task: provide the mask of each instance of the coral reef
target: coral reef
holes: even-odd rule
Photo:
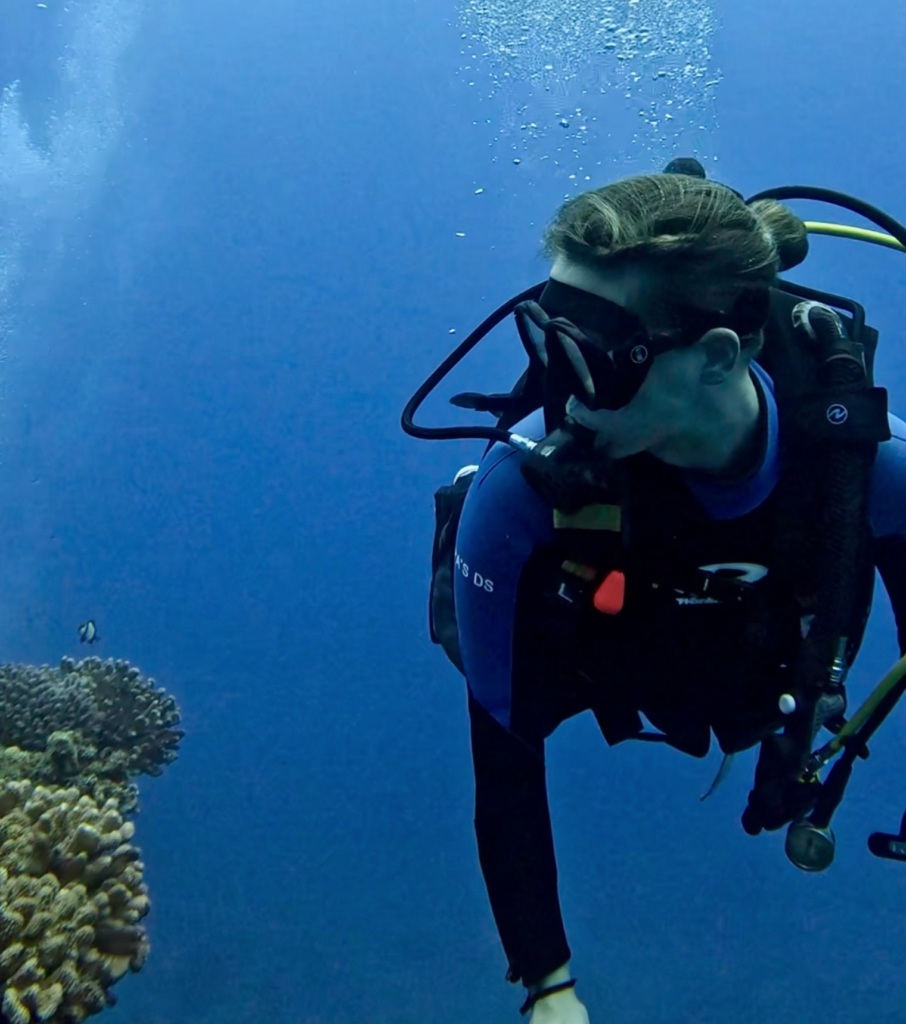
[[[0,746],[13,746],[28,750],[44,750],[48,738],[55,732],[72,731],[78,733],[83,742],[97,747],[103,759],[117,758],[123,773],[159,775],[163,766],[175,759],[175,751],[182,733],[171,729],[180,719],[174,698],[155,686],[153,679],[144,680],[140,672],[126,661],[90,657],[77,662],[65,657],[56,669],[48,666],[8,665],[0,666]]]
[[[77,733],[70,731],[62,731],[50,735],[45,751],[29,751],[14,747],[0,747],[0,780],[27,780],[44,785],[74,786],[101,805],[114,798],[121,813],[127,815],[136,811],[138,803],[138,788],[133,783],[107,777],[103,771],[103,765],[97,761],[97,749],[80,743]]]
[[[32,750],[42,750],[47,737],[57,730],[72,729],[89,732],[96,728],[97,710],[90,691],[82,677],[71,670],[65,672],[63,666],[73,664],[64,660],[59,669],[51,669],[47,666],[7,665],[0,667],[0,745]]]
[[[126,661],[91,657],[78,662],[64,657],[58,668],[11,665],[0,666],[0,778],[29,778],[46,783],[76,785],[101,803],[115,795],[123,812],[134,810],[138,793],[128,780],[137,774],[160,775],[164,766],[174,760],[183,732],[174,728],[180,717],[174,698],[156,687],[153,679],[146,680]],[[19,752],[42,755],[26,759]]]
[[[137,808],[137,788],[130,780],[140,773],[157,775],[177,757],[179,713],[174,699],[124,661],[64,658],[58,668],[9,665],[0,667],[0,1024],[77,1024],[115,1002],[113,984],[129,970],[138,971],[149,952],[148,938],[141,921],[150,909],[140,850],[131,843],[136,827],[126,817]]]
[[[123,819],[113,798],[101,807],[90,797],[73,788],[35,786],[27,781],[0,783],[0,983],[3,987],[0,1014],[10,1024],[29,1024],[33,1021],[80,1022],[115,1001],[111,985],[128,970],[139,971],[149,950],[144,928],[138,923],[150,909],[139,850],[130,843],[135,825]]]

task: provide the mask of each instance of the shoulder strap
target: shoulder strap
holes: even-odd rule
[[[828,552],[825,524],[829,505],[840,500],[832,482],[840,458],[852,459],[857,451],[862,451],[859,488],[866,493],[878,441],[888,438],[886,392],[872,386],[873,357],[878,337],[877,332],[864,324],[864,311],[853,301],[786,283],[782,289],[772,289],[771,315],[765,328],[765,342],[758,361],[773,378],[780,427],[781,477],[777,492],[777,528],[775,536],[775,572],[783,574],[801,600],[815,605],[820,588],[826,601],[828,588],[855,587],[854,578],[859,581],[858,592],[864,595],[863,570],[869,559],[868,493],[850,495],[860,509],[849,527],[861,535],[849,545],[850,559],[856,552],[859,564],[829,571],[829,562],[843,555],[840,551]],[[801,303],[819,301],[836,309],[850,338],[860,338],[856,345],[865,362],[866,377],[857,387],[823,380],[825,358],[818,343],[797,326],[797,308]],[[846,405],[847,422],[832,424],[830,414],[838,399]],[[864,620],[862,601],[851,612],[859,624]],[[851,582],[845,584],[839,574],[845,573]]]
[[[777,495],[777,522],[773,571],[789,580],[798,599],[813,603],[813,618],[798,650],[791,690],[795,703],[781,734],[769,733],[762,741],[754,782],[741,823],[748,834],[776,828],[810,811],[821,788],[805,770],[815,737],[823,724],[840,720],[845,710],[844,680],[859,646],[870,606],[873,577],[869,507],[871,472],[879,442],[890,438],[885,390],[872,386],[869,362],[865,357],[864,326],[856,306],[850,322],[840,316],[843,327],[825,310],[802,310],[788,285],[784,297],[775,295],[765,335],[765,368],[774,375],[780,428],[781,475]],[[806,295],[807,300],[836,308],[834,303]]]

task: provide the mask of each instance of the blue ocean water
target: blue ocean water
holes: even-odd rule
[[[76,626],[94,617],[103,640],[90,653],[128,660],[177,696],[186,733],[179,760],[158,779],[142,779],[137,831],[152,901],[149,962],[118,985],[119,1004],[105,1016],[134,1024],[343,1024],[514,1022],[523,992],[511,986],[477,862],[465,685],[428,639],[426,609],[435,488],[480,454],[482,442],[433,445],[405,438],[397,421],[407,397],[461,337],[506,298],[546,276],[537,252],[542,227],[564,197],[623,175],[659,170],[675,155],[698,155],[710,173],[747,194],[791,182],[841,189],[906,218],[902,50],[906,10],[897,0],[740,4],[688,0],[383,2],[328,5],[158,0],[4,0],[0,31],[0,661],[42,664],[83,655]],[[592,1020],[627,1024],[903,1021],[906,868],[869,857],[866,834],[896,828],[906,802],[902,714],[879,733],[836,818],[838,858],[826,875],[802,875],[785,860],[782,832],[750,839],[739,826],[756,754],[742,754],[720,792],[700,803],[721,759],[692,760],[652,744],[607,748],[590,714],[566,721],[548,742],[549,789],[572,966]],[[906,415],[903,256],[845,240],[818,239],[795,280],[859,298],[882,337],[875,370],[895,413]],[[522,370],[519,346],[503,332],[451,377],[449,391],[507,388]],[[864,696],[897,655],[890,610],[881,591],[849,692]],[[461,422],[438,398],[420,414],[425,422]],[[795,206],[812,219],[835,219],[829,210]]]

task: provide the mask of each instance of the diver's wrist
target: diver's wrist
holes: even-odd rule
[[[533,995],[542,990],[551,986],[570,980],[571,976],[570,971],[570,965],[569,961],[563,965],[533,984],[526,987],[529,994]]]

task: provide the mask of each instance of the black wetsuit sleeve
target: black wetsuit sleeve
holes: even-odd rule
[[[497,928],[509,963],[507,980],[531,985],[570,959],[558,896],[557,870],[547,795],[543,741],[533,748],[507,730],[469,694],[472,754],[475,774],[475,827],[479,858]]]
[[[509,964],[507,979],[532,984],[570,959],[558,898],[557,872],[546,784],[543,739],[531,740],[512,731],[516,610],[522,572],[539,544],[553,532],[551,511],[524,482],[516,451],[498,446],[483,462],[465,502],[457,536],[454,577],[458,635],[468,690],[468,699],[475,784],[475,827],[479,859],[493,914]]]

